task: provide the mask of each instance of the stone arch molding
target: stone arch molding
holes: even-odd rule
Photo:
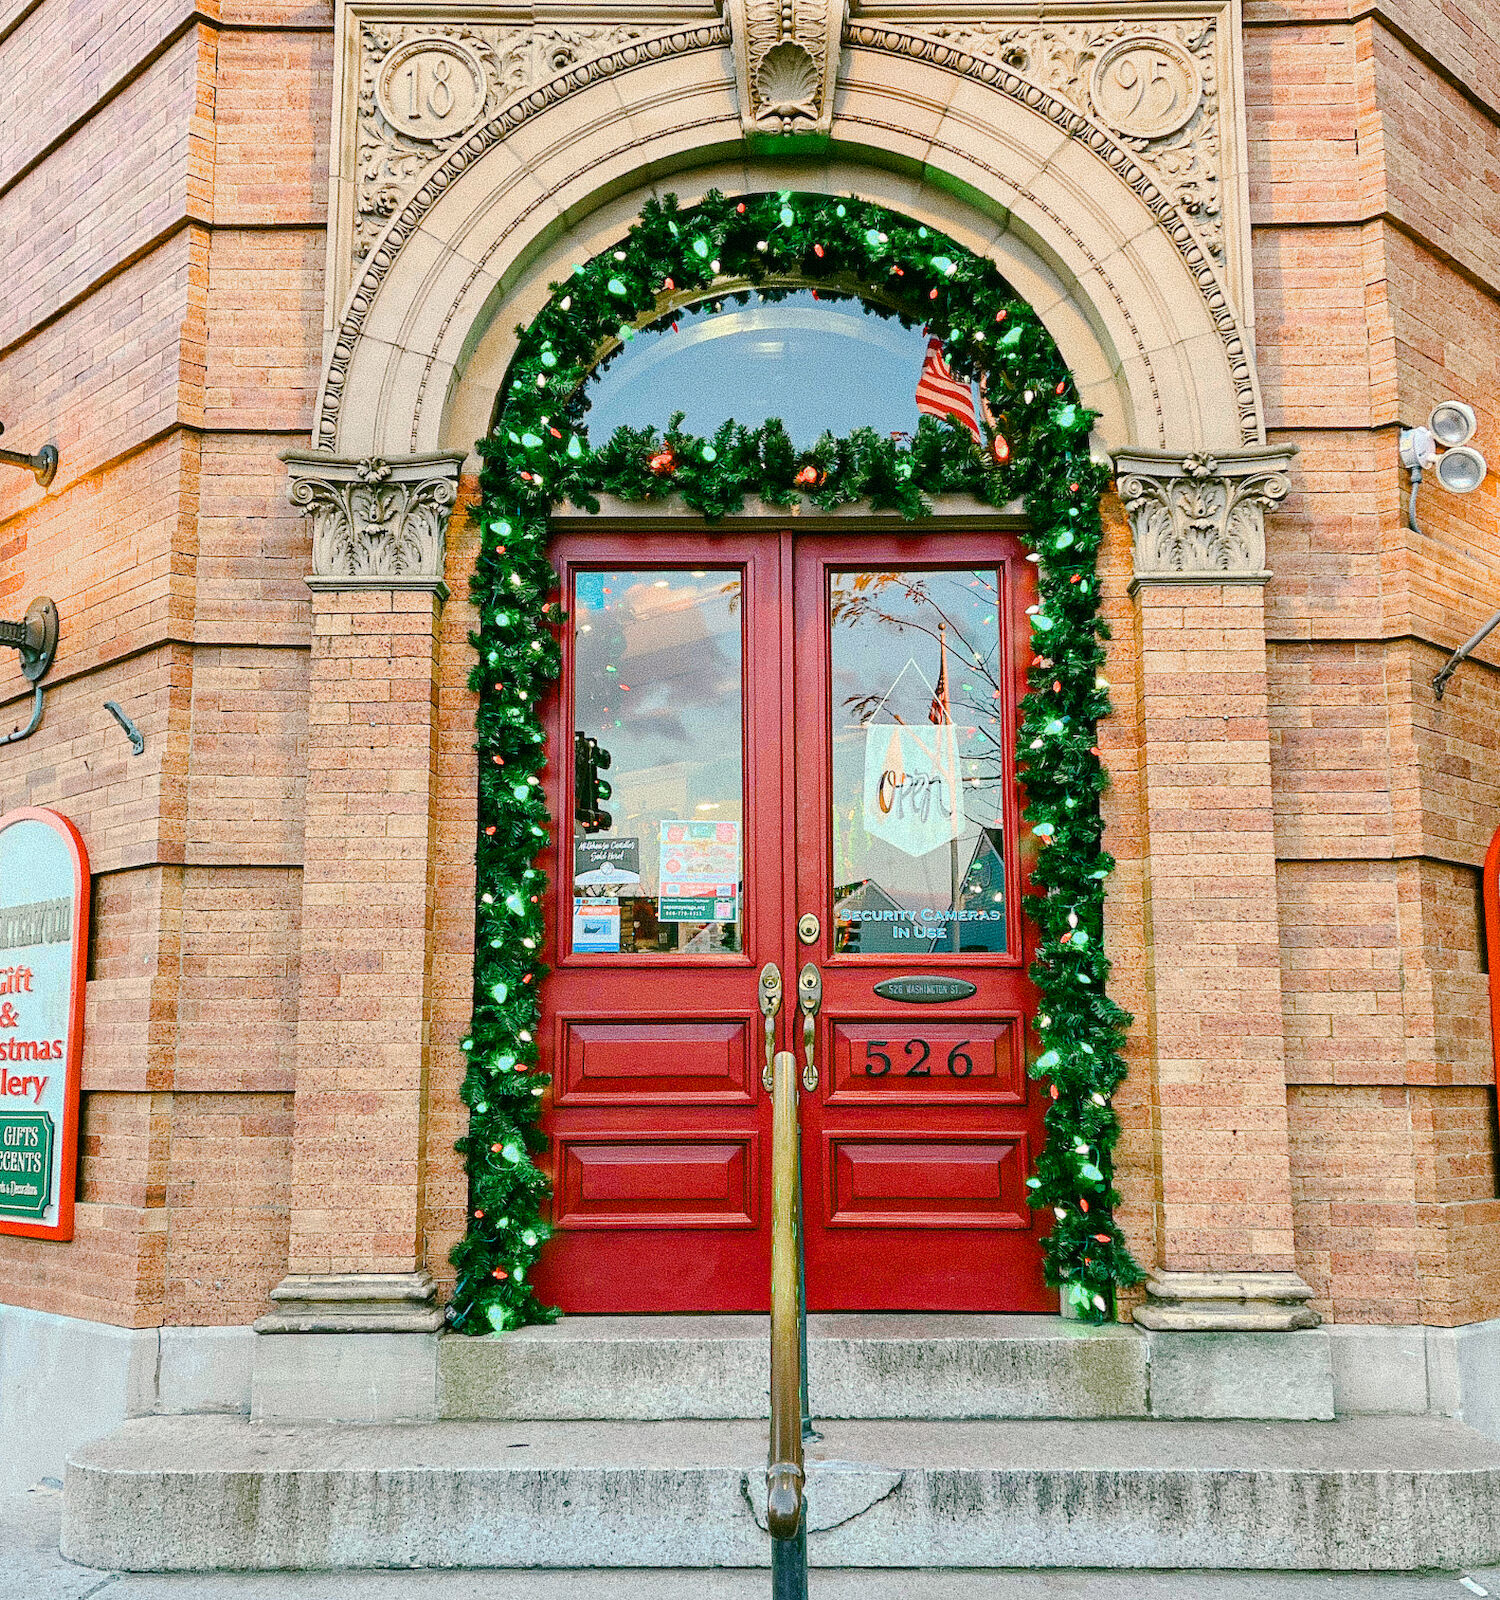
[[[1022,71],[917,29],[855,19],[844,24],[836,83],[801,82],[801,102],[782,92],[772,107],[785,126],[805,114],[817,146],[788,162],[753,124],[764,119],[728,21],[715,19],[630,38],[535,84],[456,136],[392,204],[390,221],[357,263],[330,338],[312,441],[313,450],[347,460],[388,459],[467,447],[488,423],[487,407],[514,346],[509,329],[541,308],[549,281],[620,236],[648,193],[673,188],[687,204],[704,191],[785,187],[859,194],[939,227],[996,262],[1053,333],[1110,447],[1186,454],[1253,450],[1265,436],[1252,352],[1219,264],[1191,220],[1125,140]]]

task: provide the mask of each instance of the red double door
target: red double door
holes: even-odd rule
[[[545,1115],[556,1230],[535,1272],[539,1295],[571,1312],[756,1311],[768,1306],[770,1097],[761,1082],[767,1041],[759,998],[762,969],[774,963],[785,991],[773,1042],[804,1057],[798,977],[810,962],[821,990],[812,1039],[819,1086],[801,1099],[807,1293],[811,1309],[1053,1310],[1057,1299],[1041,1280],[1039,1219],[1026,1203],[1026,1181],[1040,1145],[1044,1091],[1025,1074],[1030,948],[1013,758],[1016,706],[1024,682],[1032,572],[1016,539],[1002,532],[900,534],[771,531],[610,535],[591,531],[559,535],[554,554],[569,612],[563,675],[550,712],[553,842],[542,1063],[554,1076]]]

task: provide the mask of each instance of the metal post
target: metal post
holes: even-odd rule
[[[766,1517],[771,1540],[774,1600],[807,1600],[802,1410],[806,1403],[800,1354],[806,1337],[800,1301],[801,1267],[799,1256],[799,1166],[798,1083],[795,1057],[785,1050],[773,1056],[771,1331],[770,1372],[770,1433],[768,1459]]]
[[[806,1531],[805,1515],[796,1535],[790,1539],[773,1539],[772,1554],[773,1600],[808,1600]]]
[[[806,1285],[805,1254],[805,1237],[803,1221],[803,1196],[799,1145],[797,1181],[796,1216],[799,1282],[799,1328],[801,1371],[800,1392],[801,1416],[801,1432],[804,1440],[818,1440],[822,1437],[813,1428],[810,1412]]]

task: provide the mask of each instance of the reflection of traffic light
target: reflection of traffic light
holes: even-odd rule
[[[582,833],[596,833],[606,831],[612,827],[612,815],[601,809],[600,802],[611,798],[612,787],[598,775],[611,766],[611,756],[607,749],[602,748],[596,739],[580,731],[575,731],[575,820]]]

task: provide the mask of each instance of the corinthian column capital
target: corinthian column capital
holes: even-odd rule
[[[1147,582],[1266,582],[1264,513],[1282,501],[1290,489],[1290,461],[1297,447],[1274,444],[1212,454],[1129,449],[1117,452],[1114,459],[1119,493],[1133,533],[1134,587]]]
[[[322,452],[293,450],[281,455],[289,470],[288,498],[312,521],[313,570],[307,581],[313,590],[426,588],[445,600],[448,592],[443,581],[448,518],[455,503],[464,454],[456,451],[391,458],[342,459]]]

